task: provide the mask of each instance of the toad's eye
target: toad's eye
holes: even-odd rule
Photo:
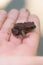
[[[19,35],[19,30],[14,28],[12,30],[13,35]]]

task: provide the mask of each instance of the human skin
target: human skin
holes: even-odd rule
[[[0,10],[0,56],[3,56],[8,57],[6,56],[10,57],[14,57],[17,56],[15,57],[20,56],[18,57],[23,56],[36,56],[37,54],[37,49],[39,44],[40,36],[40,24],[39,20],[37,16],[32,14],[26,9],[23,8],[19,11],[15,9],[12,9],[7,15],[7,12],[3,10]],[[12,34],[11,29],[13,28],[14,24],[20,22],[18,23],[24,22],[28,22],[26,21],[30,22],[34,22],[36,26],[35,30],[27,34],[29,34],[29,37],[25,38],[26,39],[18,38],[17,38]]]

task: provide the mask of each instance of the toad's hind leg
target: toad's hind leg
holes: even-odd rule
[[[23,29],[21,32],[23,38],[27,38],[31,35],[28,34],[28,36],[24,31]]]
[[[21,32],[21,36],[22,34],[23,38],[26,38],[27,37],[25,32],[24,31],[23,29]]]

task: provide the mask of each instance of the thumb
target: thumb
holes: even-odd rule
[[[24,42],[27,46],[28,45],[30,53],[33,55],[36,55],[38,46],[39,45],[40,33],[40,23],[38,17],[35,15],[30,15],[28,19],[29,22],[34,22],[36,26],[35,30],[30,33],[28,34],[30,34],[29,37],[24,39],[23,44]]]

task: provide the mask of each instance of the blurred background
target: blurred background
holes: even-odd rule
[[[14,8],[19,9],[24,8],[24,7],[30,10],[32,14],[35,14],[39,17],[40,21],[41,34],[41,37],[38,50],[38,55],[43,56],[43,0],[0,0],[0,9],[4,9],[8,12],[12,9]]]

